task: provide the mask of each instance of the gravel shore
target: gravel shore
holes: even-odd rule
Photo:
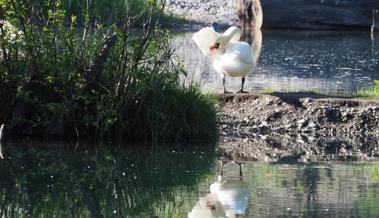
[[[167,0],[166,13],[173,16],[183,17],[189,21],[196,22],[200,23],[207,26],[218,24],[225,25],[236,25],[238,17],[235,13],[232,0],[226,1],[228,0]]]
[[[379,99],[353,99],[331,98],[324,96],[302,93],[292,94],[240,94],[220,95],[221,110],[219,116],[220,145],[218,149],[219,156],[224,158],[243,161],[248,160],[272,162],[293,160],[305,162],[310,161],[341,161],[345,160],[356,161],[375,161],[379,159]]]
[[[284,1],[272,0],[261,0],[263,12],[263,29],[301,29],[324,30],[347,29],[359,29],[369,31],[372,24],[372,10],[378,7],[377,0],[356,0],[352,1],[328,0],[319,1],[299,0],[288,0]],[[235,10],[233,6],[233,0],[168,0],[166,7],[166,14],[184,18],[191,24],[196,23],[206,26],[212,25],[217,27],[217,25],[225,26],[236,25],[238,18]]]

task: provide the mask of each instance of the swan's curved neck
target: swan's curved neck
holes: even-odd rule
[[[240,41],[241,33],[240,29],[234,26],[233,26],[229,28],[217,39],[217,42],[221,44],[219,49],[218,49],[210,55],[213,59],[217,59],[221,57],[225,52],[225,50],[228,46],[228,44]]]
[[[238,42],[239,41],[241,36],[241,32],[240,29],[234,26],[229,28],[219,37],[225,42],[225,44],[234,42]]]

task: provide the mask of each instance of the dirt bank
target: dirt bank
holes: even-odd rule
[[[291,160],[298,161],[343,160],[366,161],[379,160],[379,99],[353,99],[331,98],[326,96],[302,93],[294,94],[241,94],[219,95],[221,110],[219,114],[220,145],[217,151],[221,157],[238,160],[278,161]]]

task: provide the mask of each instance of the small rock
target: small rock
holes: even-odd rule
[[[309,128],[303,128],[305,129],[301,129],[301,132],[308,133],[313,131]]]
[[[304,98],[304,101],[303,99],[304,104],[309,104],[307,103],[311,102],[311,99],[309,98]]]
[[[319,126],[315,123],[314,122],[310,122],[308,126],[310,128],[314,129]]]
[[[342,147],[343,148],[340,148],[339,152],[343,154],[346,154],[347,152],[347,150],[346,149]]]
[[[295,125],[293,124],[288,124],[284,127],[287,129],[291,129],[295,127]]]
[[[304,127],[308,125],[308,121],[304,119],[300,119],[302,120],[298,120],[297,123],[298,127],[301,127],[299,128]]]

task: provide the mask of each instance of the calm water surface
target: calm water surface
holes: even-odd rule
[[[76,151],[61,149],[57,146],[52,149],[24,149],[6,145],[6,160],[0,160],[0,217],[202,217],[325,217],[379,217],[379,164],[282,164],[242,163],[241,167],[234,163],[225,163],[221,170],[221,164],[216,158],[213,146],[168,146],[152,149],[125,149],[89,151]]]
[[[281,91],[296,91],[312,90],[327,94],[341,94],[371,85],[374,79],[379,79],[379,36],[371,38],[369,32],[341,32],[319,31],[290,31],[282,30],[270,31],[256,32],[246,39],[251,43],[256,67],[247,79],[246,90],[257,92],[274,90]],[[222,92],[222,81],[219,75],[213,70],[210,58],[204,57],[191,38],[193,33],[187,32],[176,36],[173,42],[177,55],[183,62],[190,76],[189,80],[201,83],[204,91],[209,92]],[[240,78],[227,79],[229,89],[236,91],[240,89],[241,82]]]

